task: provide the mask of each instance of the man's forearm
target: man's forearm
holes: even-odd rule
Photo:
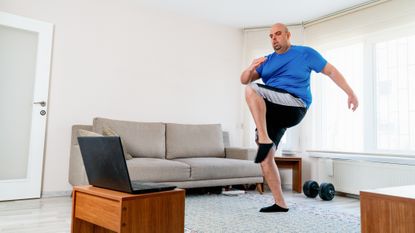
[[[247,68],[241,75],[241,83],[243,84],[247,84],[251,82],[253,75],[254,70],[251,68]]]
[[[240,80],[242,84],[248,84],[253,81],[257,80],[259,77],[258,73],[256,72],[256,68],[257,68],[267,59],[264,57],[260,57],[262,58],[255,59],[252,63],[247,69],[243,71],[241,75]]]

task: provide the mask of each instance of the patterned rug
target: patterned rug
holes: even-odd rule
[[[305,201],[301,201],[301,198],[285,198],[288,204],[290,209],[288,213],[263,213],[257,212],[260,208],[273,203],[272,194],[268,193],[262,195],[252,192],[236,196],[214,195],[186,195],[185,220],[185,233],[230,233],[234,232],[241,233],[268,233],[272,232],[285,233],[308,233],[312,232],[325,233],[355,233],[360,232],[360,216],[332,210],[328,206],[304,197]]]

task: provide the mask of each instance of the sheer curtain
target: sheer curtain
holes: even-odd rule
[[[363,43],[355,43],[345,46],[320,50],[323,56],[342,73],[359,98],[359,107],[357,111],[353,112],[348,109],[347,102],[347,95],[339,88],[334,83],[330,78],[322,74],[317,74],[313,73],[312,78],[316,85],[320,86],[318,91],[313,84],[313,93],[315,97],[316,110],[321,112],[319,117],[316,117],[315,122],[319,127],[315,129],[316,133],[315,141],[316,147],[322,150],[353,151],[362,151],[364,146],[363,141],[364,136],[363,117],[363,110],[366,104],[363,95]]]
[[[309,116],[301,134],[301,145],[304,150],[312,149],[316,150],[361,152],[393,154],[415,155],[415,100],[414,96],[415,86],[415,46],[414,42],[415,30],[415,1],[397,0],[385,3],[305,28],[305,44],[316,48],[326,59],[340,70],[359,97],[360,105],[356,112],[352,112],[346,107],[347,96],[328,77],[320,75],[313,75],[312,82],[312,88],[314,99],[313,105],[309,112]]]

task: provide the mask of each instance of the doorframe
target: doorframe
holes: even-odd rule
[[[0,11],[0,24],[4,26],[34,32],[38,35],[37,46],[35,71],[33,100],[34,102],[45,101],[46,105],[41,108],[48,110],[49,83],[50,77],[54,26],[53,24],[32,19]],[[33,190],[20,195],[16,198],[16,192],[21,192],[21,190],[12,188],[6,190],[2,190],[2,196],[1,200],[8,200],[30,198],[40,198],[42,186],[43,168],[43,162],[45,151],[46,125],[47,119],[47,113],[44,117],[39,114],[39,106],[34,105],[32,111],[29,152],[28,159],[27,175],[25,179],[20,179],[4,180],[0,182],[4,184],[10,183],[20,184],[26,183],[30,184],[23,190]],[[33,142],[36,137],[38,141],[35,143]],[[43,135],[39,139],[38,135]],[[48,85],[41,85],[46,83]]]

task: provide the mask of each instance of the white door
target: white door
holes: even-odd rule
[[[52,24],[42,22],[6,13],[0,11],[0,201],[7,200],[30,198],[39,198],[41,193],[41,187],[45,134],[47,114],[47,107],[53,28]]]

